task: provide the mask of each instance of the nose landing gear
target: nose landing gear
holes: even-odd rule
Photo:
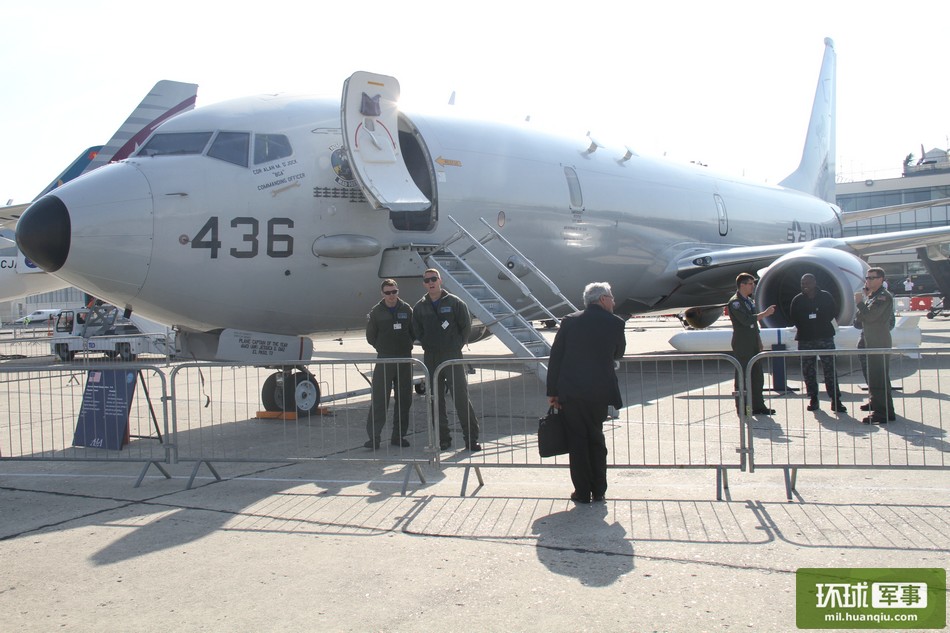
[[[301,417],[315,415],[321,399],[320,387],[315,377],[305,369],[285,368],[269,376],[265,381],[262,388],[261,397],[265,410],[270,411],[296,412]]]

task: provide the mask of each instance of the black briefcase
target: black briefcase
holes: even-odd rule
[[[538,449],[541,457],[550,457],[569,453],[566,428],[562,416],[556,408],[551,406],[546,416],[539,418],[538,437]]]

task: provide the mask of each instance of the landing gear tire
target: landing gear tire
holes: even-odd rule
[[[268,411],[295,411],[298,416],[309,416],[315,414],[319,405],[321,397],[320,389],[314,376],[308,372],[298,372],[292,374],[288,372],[277,372],[269,376],[263,384],[261,397],[264,408]]]
[[[421,380],[414,385],[414,390],[416,394],[420,395],[425,395],[426,391],[426,384],[425,380]]]
[[[321,396],[320,389],[314,376],[308,372],[296,372],[294,376],[295,389],[293,394],[294,398],[293,404],[295,407],[298,416],[310,416],[316,414],[320,402]]]
[[[75,356],[75,352],[69,350],[68,345],[64,344],[56,344],[56,355],[60,360],[64,362],[68,362],[73,360]]]
[[[283,377],[281,371],[268,376],[263,385],[261,394],[262,402],[265,410],[274,412],[284,410],[277,402],[283,403],[284,400],[282,392],[278,398],[278,391],[282,390],[283,382]]]

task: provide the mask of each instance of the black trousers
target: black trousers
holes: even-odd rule
[[[607,489],[607,458],[608,452],[603,431],[603,424],[607,417],[608,404],[573,398],[562,398],[558,399],[561,405],[567,430],[569,449],[570,472],[575,494],[583,499],[589,496],[603,497]]]

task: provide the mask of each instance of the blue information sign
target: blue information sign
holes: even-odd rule
[[[129,416],[133,397],[137,383],[135,371],[125,370],[93,370],[88,372],[81,408],[72,445],[119,450],[128,442],[129,432]]]

